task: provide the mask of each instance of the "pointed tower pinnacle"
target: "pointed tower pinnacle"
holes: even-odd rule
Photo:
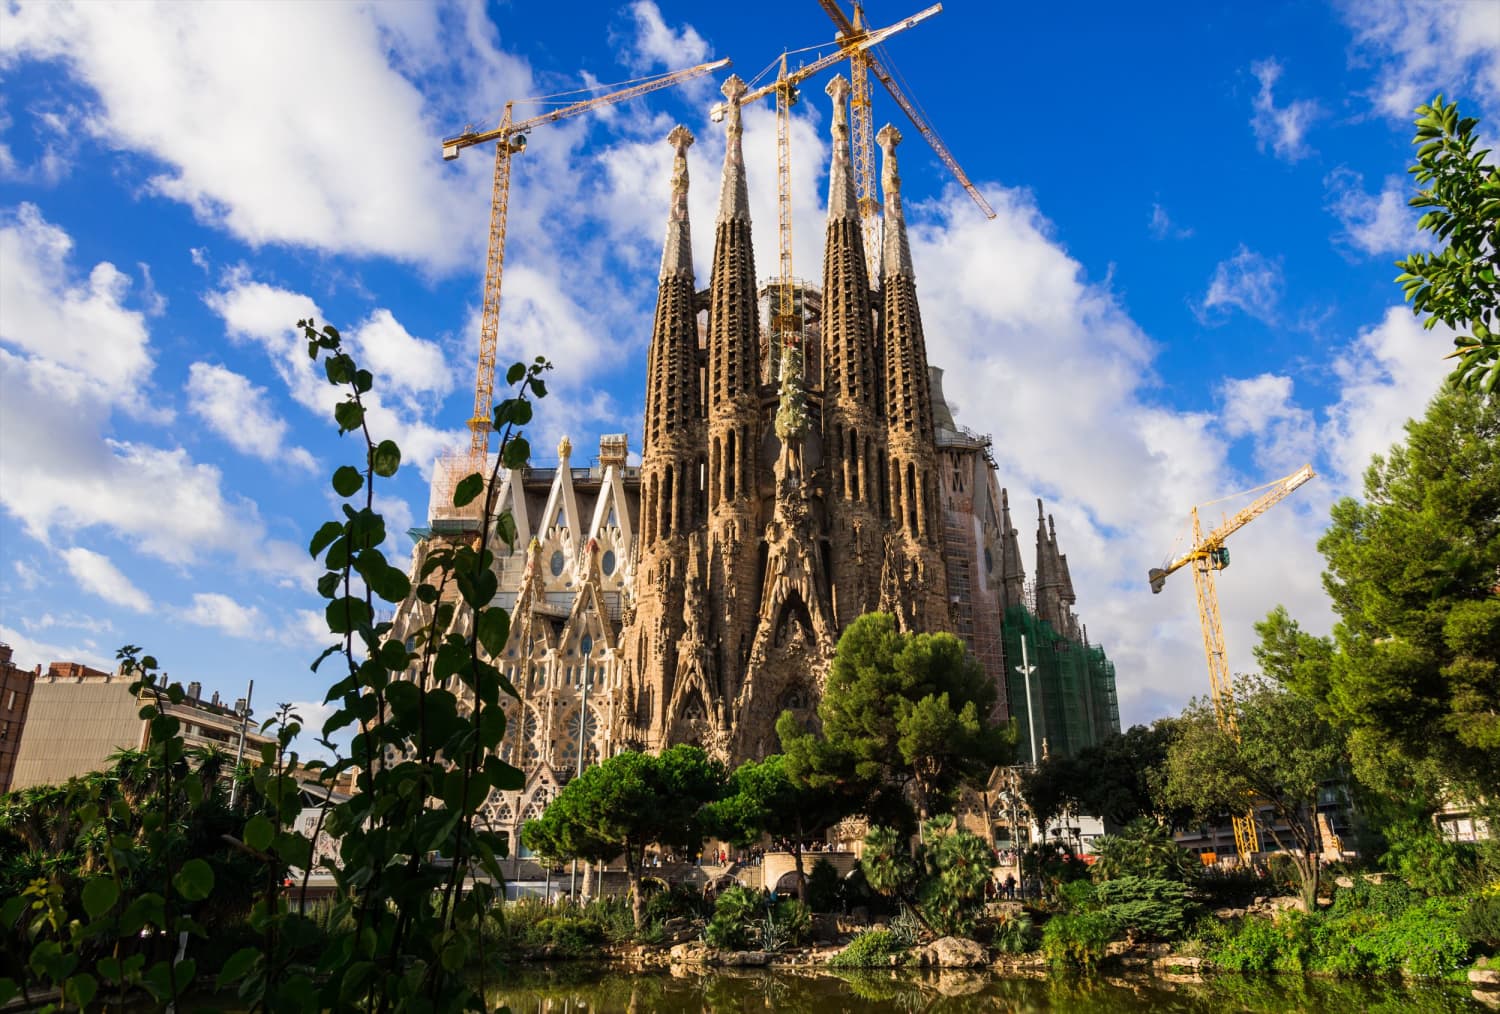
[[[1008,499],[1008,490],[1001,489],[1001,586],[1002,610],[1025,602],[1025,573],[1018,538],[1018,533],[1013,524]]]
[[[893,125],[887,124],[878,133],[876,139],[883,152],[882,185],[884,204],[884,237],[881,266],[881,279],[897,275],[914,277],[900,193],[900,179],[895,150],[903,136]]]
[[[687,196],[688,188],[687,148],[694,143],[695,138],[691,131],[679,124],[669,134],[667,140],[675,150],[671,188],[671,205],[662,257],[660,279],[665,280],[670,277],[692,278],[693,270]]]
[[[836,75],[827,86],[826,93],[833,99],[833,121],[832,125],[833,157],[830,175],[828,207],[828,218],[830,222],[847,219],[859,219],[851,173],[851,158],[850,137],[847,116],[847,101],[850,88],[849,81],[841,75]]]
[[[720,89],[726,100],[726,146],[720,202],[717,222],[733,220],[749,222],[748,190],[745,176],[742,145],[743,129],[739,99],[748,90],[745,82],[737,75],[731,75]]]

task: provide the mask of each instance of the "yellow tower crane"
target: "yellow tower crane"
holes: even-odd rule
[[[1211,698],[1219,727],[1237,737],[1238,733],[1232,705],[1232,682],[1225,646],[1222,623],[1213,574],[1226,568],[1230,560],[1226,541],[1229,536],[1282,500],[1315,476],[1311,465],[1305,465],[1288,476],[1244,493],[1269,490],[1204,536],[1201,532],[1198,506],[1191,510],[1192,545],[1186,552],[1158,568],[1152,568],[1148,575],[1152,593],[1160,593],[1168,575],[1189,564],[1193,565],[1197,601],[1211,683]],[[1237,851],[1242,865],[1248,865],[1259,848],[1259,834],[1253,809],[1232,818]]]
[[[852,59],[888,38],[940,12],[942,4],[936,4],[883,29],[862,31],[858,36],[842,37],[836,40],[838,49],[790,72],[787,66],[787,52],[780,55],[778,77],[768,85],[742,93],[733,100],[743,106],[772,94],[776,96],[778,175],[778,218],[779,262],[778,299],[773,313],[772,330],[780,335],[783,343],[800,340],[800,323],[793,294],[791,197],[789,135],[790,129],[790,109],[798,100],[796,85],[808,77],[844,59]],[[714,120],[722,118],[726,107],[722,103],[713,110]]]
[[[896,83],[895,76],[867,47],[856,49],[850,45],[865,38],[870,31],[861,2],[855,1],[852,17],[846,16],[836,0],[819,0],[820,4],[839,30],[838,41],[845,46],[850,64],[851,98],[851,143],[855,188],[869,267],[872,277],[876,269],[880,239],[880,203],[876,194],[877,175],[873,159],[874,131],[871,107],[869,76],[873,74],[887,90],[934,152],[990,220],[995,218],[995,212],[956,161],[947,147],[916,106]]]
[[[508,211],[511,156],[525,150],[527,135],[532,128],[576,116],[590,110],[608,106],[702,76],[731,63],[724,59],[649,78],[619,91],[582,100],[521,121],[513,121],[513,102],[507,102],[498,128],[480,132],[470,129],[442,141],[442,155],[445,160],[455,160],[463,149],[493,141],[496,145],[490,225],[483,294],[480,341],[475,388],[474,412],[467,425],[472,430],[467,472],[482,471],[487,458],[492,416],[493,390]],[[546,99],[531,99],[522,103],[540,102]]]

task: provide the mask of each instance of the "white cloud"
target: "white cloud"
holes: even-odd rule
[[[378,391],[389,391],[408,400],[420,395],[444,396],[454,387],[454,373],[445,360],[442,350],[436,343],[411,336],[388,309],[376,309],[349,336],[357,359],[376,376]]]
[[[1263,152],[1269,149],[1279,158],[1293,163],[1314,153],[1305,141],[1305,136],[1312,123],[1323,115],[1320,106],[1314,100],[1294,100],[1281,107],[1276,106],[1273,89],[1282,72],[1281,64],[1273,58],[1252,64],[1252,72],[1261,87],[1252,101],[1253,114],[1250,122],[1259,149]]]
[[[66,661],[79,662],[107,672],[113,672],[116,668],[115,661],[89,647],[73,645],[65,646],[33,639],[24,633],[9,626],[0,625],[0,640],[13,648],[13,662],[20,667],[30,670],[41,664],[44,670],[48,664],[55,661]]]
[[[181,618],[193,624],[218,630],[232,637],[247,638],[261,634],[263,625],[260,611],[254,606],[242,606],[231,598],[219,593],[197,593],[193,595],[192,606],[180,610]]]
[[[1234,438],[1249,437],[1253,440],[1255,461],[1260,472],[1267,476],[1286,474],[1313,458],[1316,446],[1316,429],[1312,413],[1294,402],[1294,380],[1288,376],[1266,373],[1252,378],[1226,380],[1221,389],[1222,402],[1221,423],[1227,436]]]
[[[18,349],[34,361],[42,359],[77,375],[78,379],[128,409],[136,404],[137,387],[148,379],[152,367],[149,336],[143,314],[123,305],[131,281],[109,262],[98,263],[81,279],[70,264],[73,242],[64,230],[47,222],[34,204],[22,204],[0,229],[0,339]]]
[[[656,3],[651,0],[636,0],[628,9],[632,21],[630,37],[624,40],[627,65],[636,72],[645,72],[653,70],[676,70],[706,62],[711,58],[708,44],[690,24],[676,30],[667,25]]]
[[[40,570],[32,564],[16,558],[13,562],[13,569],[22,588],[28,590],[34,590],[43,583],[43,576]]]
[[[1165,208],[1159,203],[1153,203],[1148,229],[1154,239],[1184,239],[1193,236],[1193,229],[1182,227],[1173,222]]]
[[[1408,419],[1421,416],[1452,365],[1443,358],[1452,348],[1453,331],[1440,324],[1428,331],[1407,306],[1391,306],[1378,324],[1363,330],[1349,348],[1338,356],[1333,365],[1341,386],[1340,399],[1329,408],[1321,439],[1330,461],[1343,465],[1338,477],[1341,493],[1358,494],[1363,472],[1374,454],[1385,454],[1391,445],[1405,439],[1404,424]]]
[[[1404,0],[1342,0],[1337,6],[1355,34],[1356,52],[1361,59],[1374,62],[1377,81],[1371,97],[1376,109],[1384,115],[1409,122],[1415,107],[1441,90],[1450,98],[1469,94],[1488,107],[1491,117],[1500,106],[1500,19],[1491,0],[1436,0],[1415,3]]]
[[[1387,177],[1378,195],[1365,192],[1363,176],[1341,167],[1324,180],[1330,210],[1343,228],[1335,237],[1335,242],[1369,255],[1407,254],[1431,246],[1416,229],[1417,216],[1408,205],[1409,188],[1406,182],[1395,176]]]
[[[262,347],[294,400],[332,425],[332,408],[345,397],[343,391],[328,384],[320,366],[308,357],[302,333],[294,327],[296,320],[313,317],[322,325],[324,316],[310,297],[253,280],[243,269],[230,272],[220,290],[210,293],[205,302],[224,320],[226,331],[232,340],[249,340]],[[363,396],[369,426],[376,439],[394,439],[401,448],[404,461],[414,463],[428,475],[432,461],[442,452],[468,443],[460,431],[438,429],[425,421],[426,413],[414,410],[399,397],[393,407],[378,389]],[[389,328],[405,336],[405,330],[392,317]]]
[[[84,590],[109,602],[137,612],[147,612],[151,607],[150,598],[130,581],[128,577],[116,567],[107,556],[81,547],[73,547],[60,553],[72,576]]]
[[[426,97],[478,108],[480,96],[529,94],[524,68],[493,50],[494,29],[481,30],[477,5],[452,5],[419,17],[410,11],[418,5],[308,4],[303,5],[42,3],[11,9],[0,42],[0,68],[27,60],[59,61],[97,96],[87,114],[88,130],[110,147],[147,154],[160,166],[145,183],[149,190],[190,207],[198,218],[255,245],[285,243],[334,252],[386,256],[439,269],[455,268],[474,254],[473,197],[488,190],[481,165],[446,173],[435,170],[436,140],[448,125],[435,122]],[[381,157],[368,154],[372,138],[380,138]]]
[[[95,634],[114,633],[115,628],[112,622],[107,619],[86,616],[74,613],[66,613],[58,616],[48,612],[35,619],[22,617],[21,624],[28,632],[44,630],[56,627],[81,630]]]
[[[1233,257],[1217,264],[1204,297],[1195,311],[1201,322],[1209,323],[1222,319],[1222,314],[1232,308],[1266,323],[1275,322],[1284,285],[1284,279],[1280,259],[1272,260],[1241,244]]]
[[[271,463],[286,463],[310,471],[316,470],[317,463],[309,452],[300,446],[285,447],[288,424],[273,412],[264,388],[255,385],[247,378],[224,367],[202,362],[191,364],[187,389],[191,409],[232,446],[241,452]]]

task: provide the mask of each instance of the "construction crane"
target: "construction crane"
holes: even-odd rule
[[[872,277],[876,268],[880,237],[880,207],[876,192],[877,175],[873,157],[873,123],[871,107],[869,76],[874,74],[940,159],[989,219],[996,217],[992,208],[970,180],[936,132],[896,83],[891,73],[867,48],[855,49],[851,45],[870,34],[861,2],[854,2],[852,18],[845,15],[836,0],[819,0],[820,5],[839,29],[838,42],[849,47],[847,53],[850,64],[852,157],[857,203],[860,213],[866,253]]]
[[[1198,506],[1191,510],[1192,545],[1186,552],[1158,568],[1152,568],[1148,575],[1152,593],[1160,593],[1168,576],[1188,564],[1193,564],[1196,594],[1211,685],[1211,698],[1219,727],[1239,738],[1232,703],[1232,687],[1213,573],[1229,567],[1230,557],[1225,542],[1229,536],[1282,500],[1315,476],[1311,465],[1305,465],[1286,477],[1244,493],[1269,490],[1204,536],[1201,532]],[[1253,809],[1232,818],[1237,853],[1243,865],[1248,865],[1259,850],[1259,833]]]
[[[940,12],[942,4],[935,4],[899,22],[878,30],[862,32],[857,38],[837,39],[838,49],[788,73],[787,52],[780,55],[778,75],[773,82],[755,90],[745,91],[729,100],[743,106],[772,94],[776,97],[779,265],[778,298],[773,315],[772,330],[781,335],[782,345],[800,340],[800,327],[793,294],[791,191],[789,139],[791,107],[798,101],[797,84],[808,77],[843,59],[850,58]],[[717,121],[722,118],[727,109],[726,104],[720,104],[712,110],[712,118]]]
[[[488,455],[500,305],[503,274],[512,156],[525,150],[527,135],[531,129],[624,101],[701,76],[730,65],[728,58],[657,76],[609,94],[593,97],[520,121],[513,121],[513,102],[507,102],[498,128],[480,132],[470,129],[442,141],[442,155],[445,160],[455,160],[463,149],[494,141],[496,145],[491,214],[483,294],[480,343],[475,386],[474,412],[468,423],[471,433],[468,472],[482,470]],[[545,100],[523,100],[523,104]]]

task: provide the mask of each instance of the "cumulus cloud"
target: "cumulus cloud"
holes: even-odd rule
[[[657,4],[649,0],[637,0],[628,7],[630,22],[628,31],[615,33],[619,42],[624,43],[627,66],[637,72],[676,70],[706,62],[711,58],[708,44],[690,24],[675,29],[667,24]]]
[[[1253,440],[1254,458],[1260,472],[1268,476],[1288,473],[1314,457],[1316,442],[1316,428],[1312,412],[1295,403],[1293,379],[1288,376],[1267,373],[1251,378],[1226,380],[1221,389],[1222,404],[1221,423],[1227,436],[1234,438],[1249,437]]]
[[[1195,311],[1202,323],[1222,322],[1225,312],[1234,309],[1265,323],[1275,322],[1284,288],[1284,279],[1280,259],[1273,260],[1241,244],[1233,257],[1217,264],[1205,294]]]
[[[35,639],[20,630],[0,624],[0,640],[13,648],[13,663],[28,670],[40,665],[44,670],[49,663],[56,661],[78,662],[108,672],[114,671],[117,665],[113,658],[99,652],[88,644],[75,644],[65,645]]]
[[[246,270],[231,271],[220,288],[206,296],[207,305],[222,318],[231,340],[252,342],[262,348],[294,400],[320,417],[330,419],[332,410],[345,394],[328,383],[319,366],[306,355],[305,342],[293,323],[308,316],[323,321],[324,317],[311,297],[254,280]],[[441,453],[468,442],[459,431],[438,429],[425,421],[427,413],[416,411],[398,398],[394,406],[388,403],[379,389],[364,396],[369,426],[379,439],[394,439],[402,449],[404,460],[416,463],[426,475],[434,459]],[[380,311],[372,318],[387,334],[373,341],[384,352],[390,334],[400,333],[397,342],[417,343],[386,311]],[[389,325],[379,323],[389,317]]]
[[[1429,246],[1415,226],[1419,216],[1408,206],[1409,184],[1400,177],[1390,176],[1385,179],[1378,194],[1370,194],[1365,189],[1362,175],[1341,167],[1324,180],[1329,210],[1340,223],[1341,230],[1334,238],[1335,243],[1367,255],[1407,254]]]
[[[350,335],[358,358],[377,378],[379,390],[391,392],[410,400],[422,395],[445,396],[454,387],[454,373],[446,361],[442,350],[436,343],[412,336],[393,316],[389,310],[382,308],[374,311]]]
[[[1469,93],[1490,109],[1491,116],[1500,105],[1500,21],[1493,4],[1484,0],[1436,0],[1417,4],[1400,0],[1341,0],[1337,7],[1354,32],[1357,56],[1373,65],[1377,80],[1370,98],[1380,114],[1405,121],[1409,120],[1415,107],[1441,90],[1451,97]]]
[[[60,553],[71,575],[85,591],[104,599],[109,602],[137,612],[147,612],[151,607],[150,598],[142,591],[105,555],[80,547],[73,547]]]
[[[444,81],[446,95],[473,86],[504,84],[477,94],[527,94],[524,70],[493,51],[493,30],[474,31],[472,11],[454,6],[422,18],[391,9],[426,5],[376,5],[334,4],[295,5],[43,3],[9,10],[0,43],[0,68],[24,60],[59,61],[95,95],[85,121],[90,133],[115,148],[145,153],[160,166],[145,182],[146,189],[189,206],[198,218],[254,245],[285,243],[331,252],[386,256],[443,270],[462,264],[473,252],[470,229],[474,194],[488,191],[481,169],[443,174],[433,172],[434,138],[442,134],[416,81],[434,70],[441,50],[433,44],[440,25],[450,49],[444,56],[477,80]],[[317,54],[317,84],[266,53]],[[367,139],[379,137],[382,157],[369,158]]]
[[[298,446],[284,446],[289,425],[272,410],[265,388],[254,385],[249,379],[222,366],[197,361],[190,366],[187,390],[191,410],[205,421],[211,429],[239,451],[270,463],[286,463],[313,472],[317,467],[316,461],[308,451]]]
[[[1259,84],[1259,90],[1252,100],[1253,114],[1250,123],[1260,151],[1271,150],[1277,158],[1293,163],[1314,153],[1304,140],[1308,129],[1323,113],[1317,101],[1304,99],[1294,100],[1278,107],[1275,100],[1274,87],[1284,70],[1275,58],[1252,63],[1252,72]]]
[[[198,593],[193,595],[192,606],[181,609],[179,613],[182,619],[193,624],[214,629],[232,637],[245,638],[261,635],[263,623],[259,609],[253,606],[243,606],[228,596],[218,593]]]
[[[1361,331],[1352,343],[1335,359],[1333,367],[1340,384],[1340,398],[1329,408],[1321,439],[1330,462],[1343,466],[1337,477],[1341,493],[1358,494],[1362,475],[1373,454],[1385,454],[1391,445],[1405,439],[1404,424],[1410,418],[1421,416],[1452,365],[1443,358],[1451,348],[1455,332],[1440,324],[1428,331],[1406,305],[1391,306],[1378,323]]]
[[[84,382],[128,409],[135,403],[136,389],[151,373],[150,341],[143,314],[124,305],[131,281],[111,263],[99,262],[83,276],[71,263],[72,239],[64,230],[48,222],[36,206],[25,202],[12,214],[6,214],[0,234],[0,339],[34,361],[39,358],[76,375],[75,384]]]

